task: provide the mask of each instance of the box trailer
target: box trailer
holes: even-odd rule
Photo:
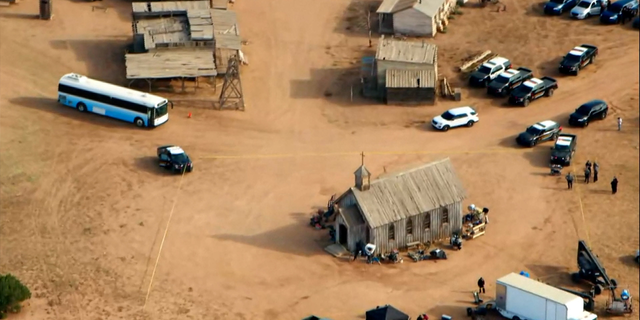
[[[583,310],[584,303],[582,298],[554,287],[515,273],[512,273],[497,280],[496,287],[496,293],[495,308],[503,317],[514,320],[597,320],[597,315]]]

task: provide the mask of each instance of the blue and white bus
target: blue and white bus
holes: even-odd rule
[[[92,79],[82,75],[71,73],[61,77],[58,87],[58,102],[67,106],[73,107],[82,112],[90,112],[132,123],[139,127],[156,127],[168,121],[168,106],[173,103],[164,98],[146,93]]]

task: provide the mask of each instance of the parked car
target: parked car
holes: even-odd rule
[[[577,142],[577,136],[570,134],[560,134],[557,139],[554,147],[551,147],[552,151],[550,158],[550,164],[556,164],[561,165],[565,167],[570,166],[572,158],[575,153],[576,146]]]
[[[183,149],[178,146],[170,145],[166,145],[157,148],[157,153],[159,160],[159,166],[171,171],[175,173],[191,172],[193,169],[193,164],[190,158]]]
[[[544,9],[544,14],[555,15],[560,15],[576,6],[578,0],[550,0],[545,4]]]
[[[557,82],[554,78],[548,77],[544,77],[540,79],[536,78],[532,78],[524,82],[511,92],[509,99],[509,104],[528,106],[530,102],[544,96],[551,97],[553,94],[554,90],[558,88]]]
[[[484,63],[475,71],[470,75],[469,82],[470,86],[482,87],[486,87],[490,81],[494,79],[503,72],[507,70],[512,66],[511,62],[507,59],[502,57],[496,57]]]
[[[571,49],[568,54],[564,56],[559,65],[559,72],[561,73],[578,75],[580,70],[586,66],[594,62],[599,52],[597,47],[592,45],[586,44],[582,44]]]
[[[582,0],[571,10],[570,15],[571,17],[580,20],[588,18],[592,16],[598,16],[602,13],[603,4],[602,0]]]
[[[608,111],[608,106],[606,102],[602,100],[592,100],[582,105],[575,110],[575,112],[570,115],[569,120],[569,124],[573,126],[577,126],[586,127],[591,120],[602,119],[606,119]]]
[[[554,141],[557,139],[558,135],[562,131],[562,127],[554,121],[546,120],[547,121],[542,121],[528,127],[525,131],[521,133],[517,136],[516,141],[519,145],[530,147],[534,147],[537,143],[547,141]]]
[[[626,7],[631,10],[633,16],[637,16],[639,5],[638,0],[618,0],[607,7],[605,11],[601,14],[600,19],[601,24],[616,24],[621,22],[622,9]]]
[[[490,82],[487,88],[487,93],[492,95],[501,96],[505,96],[509,94],[512,90],[521,84],[525,81],[531,79],[533,76],[533,72],[527,68],[521,67],[517,69],[510,69],[504,72]]]
[[[479,118],[476,110],[469,106],[460,107],[451,109],[445,112],[442,115],[434,117],[431,123],[435,129],[443,131],[447,131],[451,128],[463,126],[472,127],[475,123],[479,121]]]

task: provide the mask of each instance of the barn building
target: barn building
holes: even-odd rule
[[[400,34],[410,36],[435,36],[437,32],[442,30],[448,23],[447,18],[455,7],[455,0],[384,0],[376,12],[379,16],[379,32],[383,33]]]
[[[467,196],[448,158],[385,177],[371,181],[371,174],[363,164],[355,172],[355,185],[336,199],[338,214],[335,222],[336,242],[352,252],[356,249],[358,242],[376,244],[376,253],[385,253],[395,249],[403,249],[412,243],[419,242],[423,243],[441,241],[450,237],[452,233],[462,231],[462,202]]]
[[[395,39],[388,39],[382,36],[378,44],[375,59],[375,68],[377,90],[392,95],[386,97],[389,102],[410,102],[413,97],[419,102],[435,100],[435,89],[437,81],[437,46],[424,42],[403,41]]]

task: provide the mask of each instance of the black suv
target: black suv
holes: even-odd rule
[[[570,115],[569,120],[569,124],[573,126],[579,126],[584,127],[588,126],[589,122],[596,119],[605,119],[607,115],[608,111],[608,106],[606,102],[601,100],[592,100],[582,105],[578,108]]]
[[[573,156],[575,152],[577,141],[577,136],[572,134],[559,134],[554,147],[551,147],[552,151],[550,159],[550,164],[556,164],[564,166],[570,166]]]
[[[171,171],[175,173],[191,172],[193,169],[193,163],[190,158],[183,149],[178,146],[172,145],[166,145],[157,148],[157,153],[159,160],[159,166]]]

